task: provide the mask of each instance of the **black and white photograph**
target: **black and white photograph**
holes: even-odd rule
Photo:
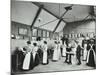
[[[79,4],[61,3],[47,2],[43,2],[16,0],[11,0],[11,23],[10,27],[11,27],[10,37],[10,41],[11,69],[11,73],[12,75],[27,74],[44,73],[57,72],[61,72],[89,70],[95,70],[96,68],[96,6],[94,5],[83,5]]]

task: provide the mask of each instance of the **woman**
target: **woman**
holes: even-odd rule
[[[82,41],[83,53],[83,61],[86,61],[87,59],[86,60],[87,56],[87,42],[86,38]]]
[[[33,68],[31,68],[32,64],[31,66],[32,59],[31,61],[32,57],[32,53],[31,55],[32,50],[31,43],[30,41],[27,41],[27,47],[26,45],[23,49],[23,53],[24,51],[25,57],[23,63],[22,69],[25,70],[29,70]]]
[[[66,55],[66,46],[65,41],[62,47],[62,56],[65,57]]]
[[[72,64],[71,59],[72,53],[69,53],[72,51],[71,44],[69,43],[66,49],[66,56],[65,63]]]
[[[95,46],[95,40],[94,39],[90,39],[89,42],[88,46],[87,47],[88,52],[87,59],[87,65],[93,67],[97,66],[96,65],[96,59]]]
[[[47,48],[47,43],[48,42],[44,41],[43,50],[43,57],[42,64],[44,65],[48,64],[48,57],[47,52],[48,46]]]
[[[53,61],[58,61],[58,49],[57,46],[58,48],[57,41],[55,41],[55,45],[53,55]]]
[[[73,55],[72,56],[72,60],[71,60],[73,65],[75,65],[77,62],[76,57],[77,45],[75,41],[73,41],[72,44],[72,51]]]
[[[39,57],[38,52],[37,54],[38,48],[37,43],[33,43],[32,56],[33,54],[33,65],[32,63],[33,67],[33,68],[39,64]]]
[[[61,57],[61,45],[59,40],[58,42],[58,59],[62,58]]]
[[[81,44],[78,40],[77,42],[77,47],[76,56],[78,61],[77,65],[80,65],[81,63],[81,56],[83,47],[82,49]]]
[[[36,42],[37,40],[38,51],[37,51],[39,56],[40,62],[41,64],[42,62],[43,57],[42,59],[43,56],[42,45],[43,44],[41,38],[42,37],[37,37]]]

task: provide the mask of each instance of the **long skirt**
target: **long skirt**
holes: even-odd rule
[[[89,50],[88,53],[87,60],[87,64],[88,66],[95,67],[96,65],[96,58],[94,50]]]
[[[33,57],[33,62],[35,62],[36,52],[32,53]]]
[[[76,48],[72,48],[72,54],[73,52],[72,59],[72,63],[73,65],[77,64],[77,60],[76,53]]]
[[[77,64],[77,60],[76,55],[72,55],[72,57],[71,61],[73,65]]]
[[[53,53],[53,60],[57,61],[58,59],[58,52],[56,48]]]
[[[47,64],[47,52],[43,52],[43,64]]]
[[[43,57],[43,51],[40,49],[38,49],[37,53],[38,53],[40,61],[40,63],[42,63]]]
[[[61,51],[62,50],[58,49],[58,59],[62,58],[61,57]]]
[[[31,53],[29,51],[25,56],[23,63],[22,69],[25,70],[29,70],[30,68],[31,57]]]
[[[39,56],[35,51],[33,54],[32,52],[33,58],[33,63],[32,64],[33,68],[39,64],[40,62]]]
[[[84,49],[83,54],[83,60],[86,60],[87,58],[87,51],[88,50]]]
[[[66,47],[63,47],[62,50],[62,56],[66,56]]]

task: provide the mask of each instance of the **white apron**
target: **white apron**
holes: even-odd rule
[[[43,55],[43,63],[47,63],[47,45],[44,46]]]
[[[53,56],[53,60],[58,60],[58,54],[57,45],[55,45]]]
[[[58,44],[58,57],[60,60],[61,55],[60,44]]]
[[[29,51],[25,56],[23,64],[23,67],[22,68],[26,70],[28,70],[30,65],[30,61],[31,53]]]
[[[77,64],[76,53],[76,48],[72,48],[72,53],[75,55],[70,56],[73,58],[71,60],[73,65]]]
[[[63,49],[62,52],[62,56],[66,56],[66,46],[64,42],[63,48],[61,49]]]
[[[84,44],[84,48],[83,55],[83,60],[86,60],[87,56],[87,44]]]

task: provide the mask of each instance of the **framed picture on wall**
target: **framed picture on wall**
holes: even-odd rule
[[[18,32],[20,36],[21,35],[28,35],[28,29],[26,28],[19,28]]]

